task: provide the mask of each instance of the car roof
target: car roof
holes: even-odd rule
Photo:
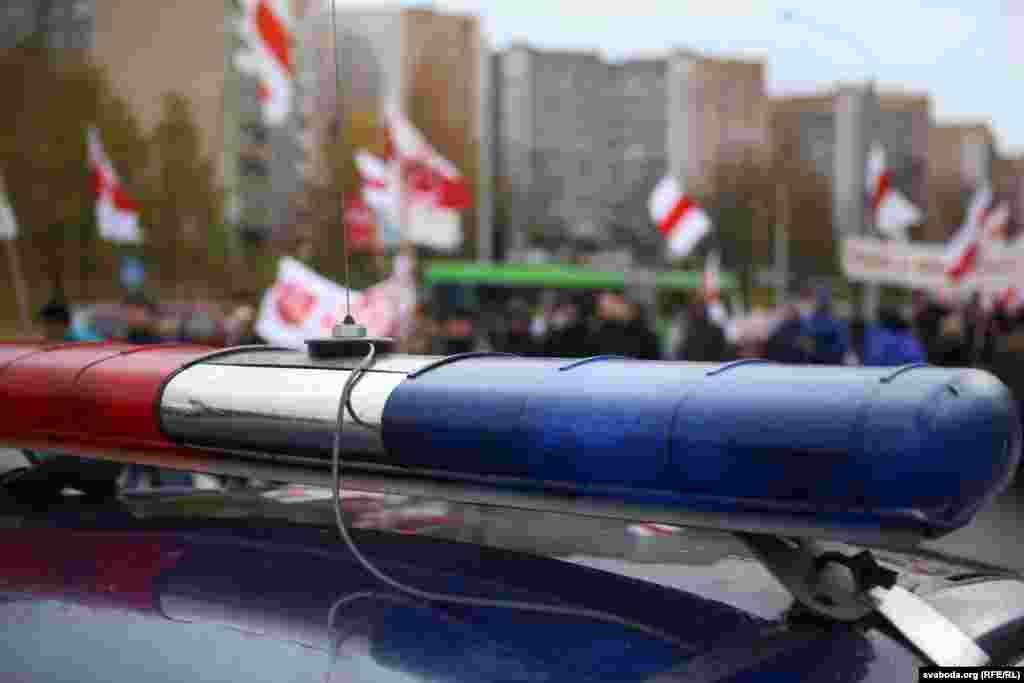
[[[573,516],[350,493],[343,502],[355,528],[358,546],[389,574],[424,589],[605,610],[672,635],[674,644],[620,625],[512,610],[473,609],[415,601],[381,584],[358,565],[337,538],[322,490],[277,485],[268,489],[124,497],[115,504],[92,506],[75,497],[45,511],[1,504],[0,573],[8,600],[17,600],[18,609],[0,604],[0,615],[16,633],[2,649],[10,650],[30,636],[10,621],[28,609],[35,631],[68,641],[82,638],[67,631],[67,609],[89,607],[74,618],[112,639],[128,626],[166,640],[165,658],[189,657],[180,633],[153,619],[202,627],[227,650],[248,651],[238,640],[239,632],[283,653],[298,643],[303,652],[333,653],[328,664],[351,675],[355,662],[408,676],[396,680],[509,680],[487,675],[497,667],[519,672],[511,680],[648,680],[658,676],[682,676],[754,660],[738,656],[759,642],[776,654],[758,670],[821,672],[822,660],[859,673],[848,680],[880,680],[903,675],[922,662],[916,653],[877,625],[866,629],[819,623],[782,626],[793,604],[783,588],[727,534],[691,529],[637,530],[638,525]],[[908,572],[916,580],[958,571],[957,566],[935,559]],[[117,679],[116,665],[97,662],[94,666]],[[21,653],[25,670],[43,665]],[[238,672],[254,673],[236,662]]]

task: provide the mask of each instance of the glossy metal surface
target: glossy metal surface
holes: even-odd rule
[[[394,390],[383,418],[383,444],[397,466],[508,480],[514,486],[550,489],[566,484],[587,497],[605,497],[624,502],[659,503],[691,512],[752,517],[821,527],[821,537],[836,529],[918,533],[923,537],[939,536],[967,524],[981,506],[1008,485],[1020,457],[1020,424],[1009,389],[991,374],[976,370],[913,366],[884,369],[786,365],[750,360],[720,365],[600,359],[582,363],[550,359],[482,357],[461,359],[410,377]]]
[[[307,459],[325,460],[329,458],[334,436],[338,407],[343,387],[351,373],[347,370],[303,367],[282,367],[203,363],[184,369],[167,383],[160,402],[160,415],[163,428],[168,437],[181,444],[247,452],[255,455],[278,456],[287,455],[290,460]],[[394,389],[406,376],[404,372],[370,370],[362,376],[351,395],[351,405],[360,420],[374,426],[369,428],[358,425],[346,411],[343,447],[346,453],[381,454],[383,450],[378,430],[385,404]]]

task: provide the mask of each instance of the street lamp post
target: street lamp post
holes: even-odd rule
[[[849,225],[853,223],[855,231],[861,234],[868,234],[871,228],[863,208],[864,178],[868,149],[874,136],[878,118],[874,68],[879,64],[877,57],[858,37],[836,26],[820,22],[791,10],[784,10],[779,14],[783,22],[800,24],[828,38],[842,41],[853,48],[871,71],[864,84],[862,122],[857,128],[867,134],[855,133],[858,148],[856,170],[849,178],[840,178],[838,172],[833,174],[833,185],[843,181],[856,182],[856,189],[844,188],[857,198],[857,219],[840,226],[840,237],[851,232]],[[876,318],[879,299],[879,288],[877,284],[865,283],[863,290],[862,312],[865,318],[870,320]],[[835,155],[850,154],[836,143]]]

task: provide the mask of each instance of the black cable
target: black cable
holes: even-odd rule
[[[351,394],[358,381],[373,363],[376,353],[376,346],[368,341],[369,350],[364,358],[351,372],[344,385],[338,408],[332,452],[332,501],[336,522],[340,536],[357,561],[374,577],[397,591],[431,603],[446,603],[474,607],[513,609],[560,616],[590,619],[613,624],[645,633],[683,648],[688,647],[677,638],[659,629],[634,622],[619,616],[603,611],[522,601],[492,599],[457,595],[427,591],[403,583],[389,576],[378,568],[360,551],[351,537],[344,520],[341,506],[340,489],[342,484],[341,469],[341,444],[345,411],[348,410],[353,419],[364,426],[373,427],[358,419],[351,407]]]

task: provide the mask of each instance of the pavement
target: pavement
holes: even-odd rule
[[[1024,481],[1011,487],[977,515],[972,524],[939,540],[926,543],[925,547],[957,556],[1021,571],[1024,571],[1024,519]],[[19,451],[0,448],[0,472],[26,465],[26,461]]]

